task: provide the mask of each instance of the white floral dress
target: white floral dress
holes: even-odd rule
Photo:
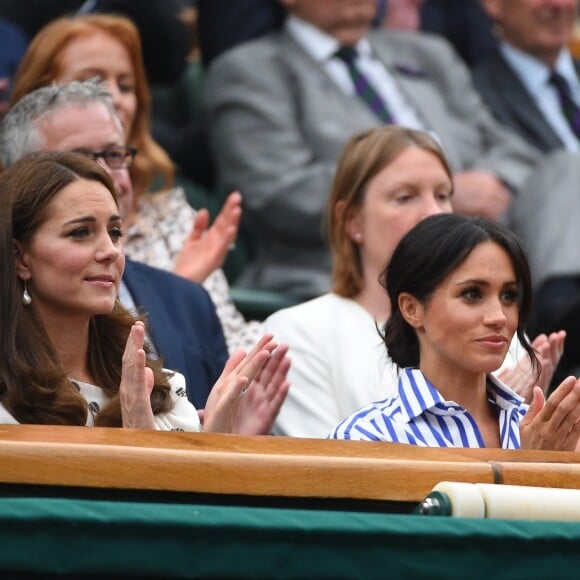
[[[166,413],[159,414],[154,417],[157,430],[168,431],[187,431],[198,432],[202,430],[198,414],[194,406],[188,401],[185,386],[185,378],[179,373],[172,373],[169,379],[171,394],[174,404],[171,410]],[[108,398],[100,387],[71,378],[71,381],[88,403],[88,411],[86,426],[90,427],[94,426],[94,418],[100,410],[107,402]],[[18,424],[17,420],[0,403],[0,424]]]

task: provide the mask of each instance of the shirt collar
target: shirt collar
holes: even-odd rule
[[[551,70],[544,62],[526,52],[521,50],[506,42],[500,43],[500,49],[504,57],[516,72],[528,90],[532,94],[536,94],[544,88],[550,76]],[[572,57],[568,48],[563,48],[558,57],[555,64],[554,69],[563,76],[571,86],[575,86],[579,84],[578,78]]]
[[[515,405],[520,406],[525,400],[495,376],[490,373],[487,377],[487,390],[491,400],[500,408],[507,409]]]
[[[285,21],[286,30],[311,57],[316,61],[320,63],[324,63],[333,57],[336,53],[340,46],[339,42],[333,37],[312,24],[291,14]],[[354,46],[360,55],[370,56],[372,52],[371,46],[367,39],[363,38]]]
[[[436,407],[449,409],[464,410],[460,405],[450,401],[446,401],[435,387],[430,383],[419,369],[405,368],[400,374],[398,385],[399,396],[401,403],[401,413],[404,421],[409,422],[415,419],[426,411]],[[507,409],[514,406],[520,406],[524,400],[493,375],[488,375],[487,386],[488,397],[493,401],[496,406],[502,409]]]
[[[557,60],[554,68],[558,72],[567,80],[571,87],[578,86],[579,82],[577,71],[570,51],[567,49],[562,50]]]

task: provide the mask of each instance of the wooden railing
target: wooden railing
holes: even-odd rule
[[[437,482],[445,480],[574,488],[580,489],[580,453],[536,452],[477,449],[428,449],[396,444],[285,438],[261,436],[249,437],[228,435],[177,433],[101,428],[4,425],[0,427],[0,484],[25,484],[95,488],[147,490],[303,498],[341,498],[411,502],[423,499]]]

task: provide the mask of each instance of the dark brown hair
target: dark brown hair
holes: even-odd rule
[[[388,265],[381,276],[381,283],[388,293],[391,304],[391,314],[385,326],[384,341],[391,359],[400,367],[419,367],[420,358],[419,343],[416,331],[405,319],[400,309],[398,300],[401,293],[409,293],[422,303],[426,304],[438,286],[463,263],[477,246],[486,242],[493,242],[504,250],[512,263],[518,287],[518,317],[517,337],[529,356],[537,376],[540,370],[540,363],[524,332],[532,301],[532,285],[528,261],[517,237],[507,228],[497,223],[480,218],[448,214],[440,214],[425,218],[407,233],[398,244]]]

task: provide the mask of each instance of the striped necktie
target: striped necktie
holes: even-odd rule
[[[342,46],[335,55],[345,63],[354,85],[357,96],[362,99],[373,112],[386,124],[393,123],[394,119],[383,100],[371,84],[368,79],[357,65],[356,61],[359,56],[355,48],[348,46]]]
[[[549,78],[549,83],[553,85],[556,89],[562,111],[565,117],[576,137],[580,139],[580,108],[573,98],[571,92],[570,87],[565,77],[553,70]]]

